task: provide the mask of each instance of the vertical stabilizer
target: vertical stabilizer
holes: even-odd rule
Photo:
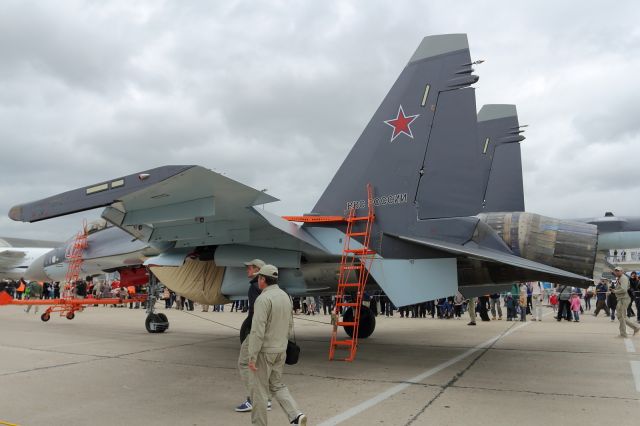
[[[351,206],[361,209],[366,208],[366,183],[372,183],[375,193],[376,223],[386,230],[399,227],[403,229],[418,219],[475,215],[481,210],[480,200],[483,189],[478,166],[477,119],[474,88],[468,87],[479,79],[473,72],[466,34],[447,34],[424,38],[314,208],[313,213],[324,215],[341,215]]]
[[[482,107],[478,114],[478,134],[480,147],[484,186],[482,212],[513,212],[524,211],[524,199],[520,142],[525,139],[518,121],[516,106],[505,104],[489,104]]]

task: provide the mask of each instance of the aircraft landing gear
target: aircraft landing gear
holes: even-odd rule
[[[157,299],[158,287],[158,280],[149,270],[149,282],[147,304],[146,312],[148,314],[145,321],[145,328],[150,333],[164,333],[169,327],[169,322],[167,316],[162,313],[155,313],[155,304]]]
[[[147,315],[145,322],[145,326],[146,330],[150,333],[162,333],[166,331],[169,327],[169,323],[166,315],[161,313],[157,314],[151,313]]]
[[[373,333],[375,329],[376,323],[375,317],[371,309],[363,305],[362,304],[360,314],[360,321],[358,331],[358,338],[367,338]],[[348,322],[353,321],[354,315],[353,308],[348,308],[345,312],[343,316],[343,321]],[[345,332],[351,337],[353,337],[353,331],[354,331],[352,326],[343,326]]]

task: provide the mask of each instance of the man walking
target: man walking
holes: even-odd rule
[[[626,326],[631,327],[634,331],[634,335],[640,331],[640,327],[627,318],[626,314],[628,305],[631,303],[631,299],[628,293],[629,287],[629,280],[620,266],[619,266],[614,269],[614,274],[617,278],[616,284],[613,290],[617,298],[616,312],[618,317],[620,336],[623,337],[627,337]]]
[[[246,321],[249,327],[245,335],[248,336],[251,329],[252,320],[254,312],[254,305],[257,298],[260,294],[260,290],[258,286],[258,273],[261,268],[265,266],[265,262],[259,259],[254,259],[245,263],[247,276],[250,279],[248,291],[248,315]],[[241,346],[238,362],[238,368],[240,376],[246,392],[246,400],[241,404],[235,408],[235,412],[248,412],[252,410],[252,403],[250,395],[249,381],[250,375],[248,366],[249,362],[249,357],[248,348],[249,340],[244,336]],[[268,408],[269,410],[271,405],[269,402]]]
[[[258,283],[261,293],[255,302],[251,333],[248,338],[249,368],[252,372],[250,389],[253,403],[252,418],[252,424],[267,425],[267,401],[269,390],[286,413],[291,424],[307,425],[307,417],[299,410],[286,385],[282,383],[283,368],[285,363],[287,346],[289,338],[293,336],[293,322],[292,305],[289,297],[278,285],[278,269],[272,265],[265,265],[258,271]]]
[[[469,301],[468,302],[467,307],[470,319],[470,322],[466,325],[475,326],[476,324],[476,300],[473,296],[467,300]]]

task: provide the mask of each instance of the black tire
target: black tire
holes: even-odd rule
[[[370,337],[375,329],[376,323],[375,317],[369,307],[361,306],[360,321],[358,332],[358,338],[362,339]],[[343,321],[350,322],[354,320],[354,315],[353,308],[348,308],[345,312],[343,316]],[[353,337],[353,326],[343,326],[346,333],[351,337]]]
[[[41,320],[44,322],[46,322],[50,320],[50,314],[49,314],[45,312],[41,316]]]
[[[243,322],[241,326],[240,333],[240,340],[242,344],[246,338],[249,334],[251,329],[251,318],[247,316],[247,317]]]
[[[161,322],[166,322],[167,324],[166,328],[159,330],[158,332],[162,333],[166,331],[169,327],[169,322],[167,316],[163,313],[158,313],[157,316]]]
[[[69,312],[66,314],[66,318],[69,320],[73,320],[75,317],[75,316],[74,312]]]
[[[145,326],[146,330],[150,333],[155,333],[159,332],[155,329],[151,329],[151,323],[154,322],[159,322],[159,318],[158,318],[157,314],[148,314],[145,320]]]

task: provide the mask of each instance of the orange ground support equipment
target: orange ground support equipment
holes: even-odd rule
[[[88,235],[88,231],[86,221],[83,224],[83,229],[77,234],[73,243],[69,250],[67,252],[65,256],[69,264],[65,278],[65,282],[67,285],[71,285],[77,281],[80,277],[80,273],[83,260],[82,261],[83,254],[88,245],[87,239]]]
[[[49,306],[47,310],[41,315],[41,320],[45,322],[49,321],[52,312],[56,312],[70,320],[75,317],[75,312],[83,310],[85,306],[98,305],[119,305],[117,304],[144,302],[147,298],[147,294],[136,294],[127,299],[119,298],[87,298],[83,299],[75,298],[45,299],[36,299],[24,300],[14,299],[3,290],[0,294],[0,306],[3,305]]]
[[[356,211],[352,208],[346,217],[338,216],[283,216],[284,220],[307,223],[319,223],[340,222],[348,224],[343,244],[343,248],[340,266],[338,287],[335,299],[335,311],[332,316],[332,322],[333,328],[330,342],[329,359],[333,360],[354,361],[357,349],[359,324],[364,291],[369,275],[369,270],[376,252],[370,249],[370,243],[372,226],[375,219],[372,186],[367,184],[368,214],[365,216],[356,216]],[[353,312],[353,319],[349,321],[339,320],[343,308],[351,308]],[[338,339],[338,330],[341,326],[352,331],[349,339]],[[357,248],[352,247],[352,237],[361,237],[363,241],[362,245]],[[336,358],[336,349],[347,349],[348,355],[344,358]],[[351,300],[346,299],[348,295],[352,296]]]
[[[365,288],[369,275],[369,271],[376,252],[370,249],[370,241],[373,222],[375,218],[374,213],[373,192],[370,183],[367,187],[368,203],[368,216],[356,216],[355,209],[351,209],[346,219],[347,225],[347,230],[343,245],[343,251],[340,265],[338,287],[335,302],[335,308],[329,354],[329,360],[354,361],[357,349],[361,309]],[[353,321],[339,320],[342,308],[353,308]],[[338,339],[338,330],[340,326],[351,327],[350,339]],[[363,237],[362,245],[353,249],[352,242],[353,237]],[[336,358],[336,349],[347,349],[348,355],[344,358]],[[346,299],[348,294],[352,294],[352,300]]]

